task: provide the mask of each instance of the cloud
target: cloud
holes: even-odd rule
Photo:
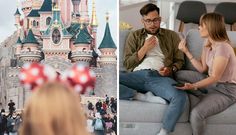
[[[14,14],[16,10],[16,0],[11,0],[7,1],[3,0],[0,0],[0,42],[1,42],[13,33],[16,29],[14,26]]]

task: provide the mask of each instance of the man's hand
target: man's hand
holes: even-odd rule
[[[145,41],[144,46],[146,48],[146,52],[147,52],[152,49],[158,44],[158,40],[156,36],[153,36],[151,37]]]
[[[165,76],[170,76],[172,72],[171,68],[167,67],[163,67],[158,71],[160,75]]]
[[[153,49],[158,43],[158,41],[157,37],[153,36],[151,37],[145,41],[144,45],[143,46],[138,52],[138,59],[140,60],[144,59],[143,58],[149,50]]]

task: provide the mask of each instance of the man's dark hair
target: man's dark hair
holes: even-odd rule
[[[148,14],[148,13],[156,10],[158,13],[159,15],[159,11],[160,9],[154,4],[150,3],[148,4],[147,4],[140,9],[140,14],[143,16]]]

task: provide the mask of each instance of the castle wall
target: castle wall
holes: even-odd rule
[[[52,39],[50,38],[47,38],[43,39],[43,50],[70,50],[70,45],[69,47],[70,41],[70,39],[68,38],[65,39],[65,38],[62,39],[58,45],[53,44]]]
[[[47,13],[43,12],[39,12],[40,14],[40,31],[46,31],[49,25],[46,25],[46,20],[49,16],[50,17],[52,21],[52,16],[51,12],[45,12]]]

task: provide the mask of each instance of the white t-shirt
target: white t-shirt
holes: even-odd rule
[[[164,57],[165,59],[163,52],[162,52],[159,44],[158,43],[155,47],[147,52],[146,56],[142,62],[143,63],[141,63],[133,70],[135,71],[144,69],[148,69],[155,70],[159,71],[160,68],[164,67]],[[153,36],[153,35],[148,34],[147,38],[146,39],[146,40]]]

